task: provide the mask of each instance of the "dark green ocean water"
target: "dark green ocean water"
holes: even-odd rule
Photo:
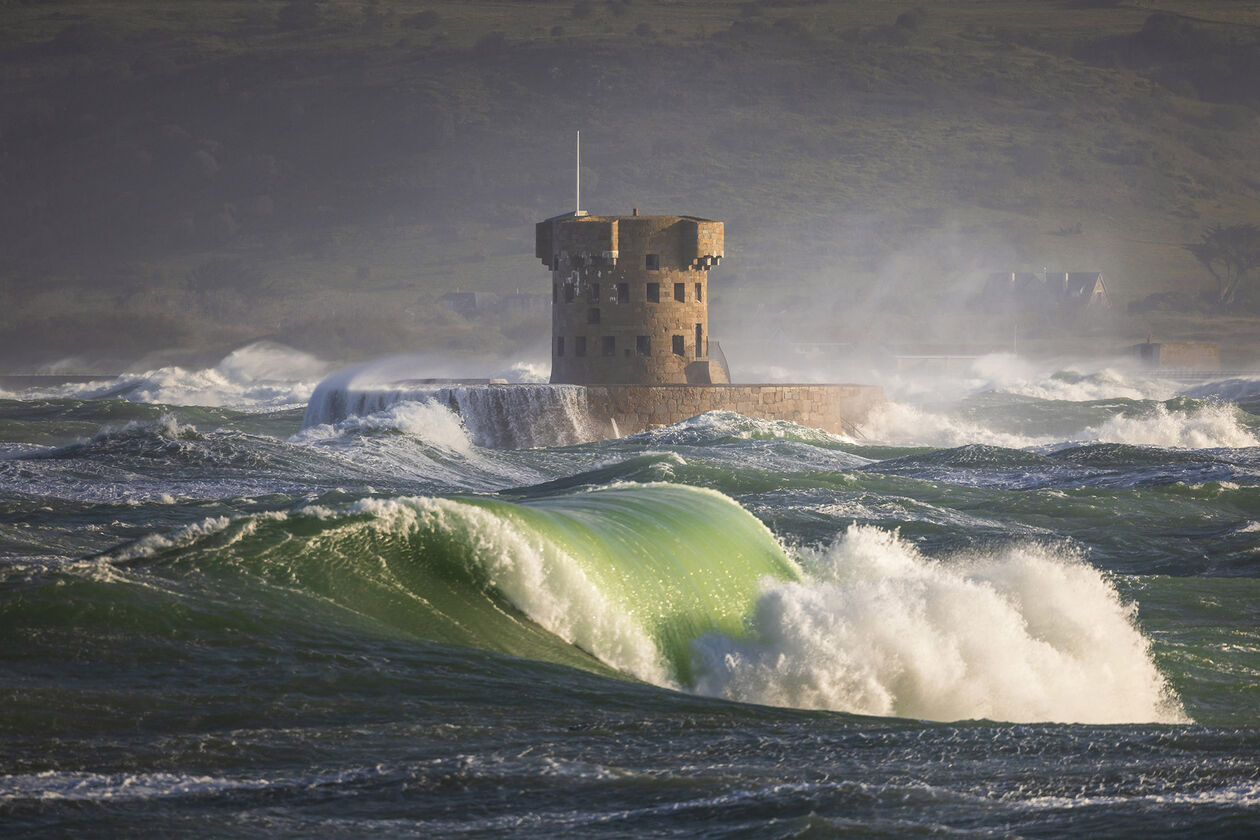
[[[246,389],[201,372],[8,394],[0,403],[0,818],[3,836],[510,836],[549,837],[1260,836],[1260,417],[1250,414],[1260,381],[1177,386],[1116,374],[1053,374],[1035,380],[967,382],[933,395],[898,396],[853,439],[721,413],[620,440],[583,444],[571,393],[539,386],[492,398],[462,390],[324,387],[303,410],[310,384],[275,382]]]

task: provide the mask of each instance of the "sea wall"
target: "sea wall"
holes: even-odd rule
[[[353,370],[330,376],[314,390],[306,410],[303,427],[339,423],[351,417],[366,417],[408,402],[439,403],[460,416],[473,442],[480,446],[504,449],[572,444],[632,434],[653,427],[672,424],[709,411],[725,410],[756,418],[783,420],[840,434],[850,434],[883,399],[882,387],[841,384],[813,385],[588,385],[499,384],[488,382],[428,382],[421,380],[403,380],[384,383],[357,381]]]
[[[604,436],[632,434],[656,426],[672,424],[705,412],[719,410],[732,411],[749,417],[788,421],[838,434],[851,433],[883,399],[883,389],[878,386],[843,384],[764,384],[760,385],[590,385],[585,387],[587,407],[592,426]]]
[[[1130,349],[1145,365],[1162,368],[1179,368],[1205,370],[1216,370],[1220,368],[1220,352],[1218,344],[1211,342],[1149,342],[1133,345]]]
[[[439,403],[460,416],[473,442],[479,446],[500,449],[509,449],[576,444],[609,436],[590,424],[583,387],[534,384],[498,384],[486,382],[431,383],[420,380],[406,380],[384,383],[356,382],[352,372],[333,375],[317,386],[308,403],[302,428],[341,422],[351,417],[365,417],[408,402]]]

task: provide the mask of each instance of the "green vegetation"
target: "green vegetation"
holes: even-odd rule
[[[1006,332],[965,307],[991,270],[1103,270],[1118,306],[1154,295],[1199,296],[1201,273],[1185,244],[1212,218],[1228,228],[1260,219],[1256,137],[1260,96],[1260,32],[1246,3],[1173,0],[1159,10],[1100,0],[902,4],[866,0],[405,2],[396,0],[0,0],[0,367],[74,355],[89,360],[212,356],[245,340],[268,337],[338,359],[414,348],[491,355],[529,352],[546,344],[546,313],[490,320],[464,318],[440,305],[449,291],[547,292],[547,272],[533,257],[533,222],[572,208],[572,131],[583,131],[583,205],[596,212],[686,212],[727,221],[728,258],[714,277],[713,320],[758,337],[784,330],[819,341],[894,342],[905,336],[991,340]],[[1157,329],[1179,331],[1178,312],[1119,317],[1097,336],[1121,340]],[[1021,327],[1022,345],[1080,340],[1057,327]],[[1233,299],[1235,318],[1260,312],[1260,294],[1243,284]]]
[[[1233,307],[1237,302],[1240,284],[1245,280],[1252,269],[1260,266],[1260,228],[1253,224],[1238,225],[1223,227],[1218,224],[1210,227],[1201,236],[1199,242],[1187,245],[1186,249],[1203,265],[1217,282],[1215,302],[1222,307]]]

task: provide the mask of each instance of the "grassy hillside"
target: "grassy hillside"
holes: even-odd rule
[[[597,212],[686,212],[726,221],[728,258],[714,275],[714,334],[867,343],[1002,341],[1010,326],[968,306],[991,270],[1103,270],[1118,308],[1105,324],[1025,323],[1026,347],[1219,333],[1251,354],[1260,295],[1253,291],[1228,321],[1197,311],[1126,316],[1125,304],[1156,292],[1196,293],[1210,279],[1181,247],[1210,223],[1260,222],[1260,4],[1252,2],[958,2],[906,5],[865,0],[728,2],[465,2],[209,0],[0,1],[0,295],[0,368],[77,355],[88,365],[212,355],[243,341],[267,336],[337,359],[415,348],[495,356],[536,352],[547,338],[545,314],[464,319],[439,305],[446,291],[546,292],[549,276],[532,256],[533,222],[572,208],[572,132],[583,131],[583,206]]]

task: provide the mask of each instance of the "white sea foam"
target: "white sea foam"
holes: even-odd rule
[[[955,400],[981,392],[1003,393],[1049,400],[1088,401],[1111,399],[1166,400],[1176,395],[1182,387],[1170,379],[1151,376],[1126,359],[1094,360],[1064,359],[1036,360],[1007,353],[995,353],[976,358],[955,370],[922,372],[911,369],[891,371],[880,376],[880,381],[890,398],[903,401]]]
[[[1032,809],[1042,809],[1055,810],[1090,807],[1103,808],[1131,807],[1141,804],[1157,806],[1221,806],[1251,808],[1260,807],[1260,783],[1249,781],[1200,790],[1155,793],[1137,796],[1094,796],[1083,794],[1076,796],[1040,796],[1018,802],[1020,806]]]
[[[699,446],[738,440],[791,440],[826,446],[852,441],[847,437],[787,421],[744,416],[728,410],[715,410],[702,413],[667,426],[652,429],[631,435],[630,439],[654,444]]]
[[[351,415],[336,423],[322,424],[305,428],[291,438],[292,442],[305,443],[383,431],[398,432],[445,450],[465,455],[473,454],[473,443],[460,416],[431,398],[418,401],[405,401],[394,404],[383,410],[365,415]]]
[[[229,792],[292,788],[307,788],[323,785],[351,783],[360,780],[377,778],[387,771],[380,765],[339,769],[302,776],[252,777],[233,778],[218,776],[158,772],[146,773],[96,773],[81,771],[50,771],[0,776],[0,802],[25,800],[124,801],[219,795]]]
[[[1134,606],[1124,604],[1102,574],[1071,554],[1031,545],[937,562],[925,557],[896,534],[854,525],[829,548],[799,552],[808,576],[802,583],[767,583],[757,605],[749,641],[710,634],[695,643],[700,693],[763,704],[937,720],[982,719],[1103,723],[1186,720],[1185,715],[1152,661],[1149,643],[1135,624]]]
[[[1234,377],[1204,383],[1184,389],[1182,393],[1186,396],[1197,399],[1209,399],[1231,401],[1239,401],[1260,399],[1260,376]]]
[[[196,439],[202,437],[193,425],[180,423],[173,414],[163,413],[153,420],[133,420],[120,427],[107,425],[101,428],[93,438],[93,441],[100,442],[114,438],[125,437],[151,436],[166,440]]]
[[[1187,412],[1170,411],[1162,404],[1156,404],[1152,411],[1139,417],[1115,416],[1096,429],[1087,429],[1081,433],[1080,439],[1171,448],[1201,449],[1216,448],[1238,448],[1260,446],[1260,440],[1239,422],[1236,410],[1232,405],[1212,404],[1199,407]]]
[[[976,359],[963,376],[964,383],[973,391],[992,391],[1049,400],[1088,401],[1122,398],[1127,399],[1167,400],[1178,393],[1178,385],[1170,380],[1146,375],[1127,360],[1037,362],[1010,354],[992,354]]]
[[[511,387],[487,384],[431,383],[404,377],[408,373],[414,377],[420,370],[407,368],[407,358],[383,360],[336,372],[320,383],[311,394],[303,420],[304,428],[322,425],[332,425],[356,416],[365,416],[385,411],[403,402],[435,402],[449,407],[460,416],[473,442],[480,446],[503,449],[572,444],[592,439],[584,389],[569,385],[516,384]]]
[[[192,371],[178,366],[164,367],[142,373],[124,374],[114,379],[30,389],[20,394],[23,399],[65,397],[85,399],[114,398],[133,402],[241,408],[258,408],[300,405],[308,399],[317,381],[327,370],[327,364],[313,356],[273,342],[257,342],[233,351],[214,367]]]
[[[83,772],[48,772],[0,777],[0,802],[29,799],[85,801],[153,799],[223,793],[227,791],[262,789],[274,784],[265,780],[230,779],[219,777],[167,773],[103,774]]]
[[[513,363],[506,368],[494,374],[492,378],[501,378],[511,383],[546,384],[550,378],[550,362],[543,362],[519,361]]]
[[[862,434],[869,440],[904,446],[957,447],[973,443],[1010,448],[1042,447],[1060,443],[1110,443],[1192,449],[1252,447],[1260,445],[1260,440],[1240,422],[1236,409],[1228,404],[1198,405],[1187,410],[1169,410],[1163,403],[1155,403],[1139,414],[1118,414],[1095,426],[1087,426],[1059,435],[1026,435],[995,430],[977,422],[906,403],[886,402],[874,410],[861,427]]]
[[[646,681],[665,686],[674,685],[651,638],[635,620],[604,595],[576,559],[549,542],[521,531],[510,520],[492,511],[445,499],[415,497],[385,500],[370,497],[355,504],[351,511],[368,513],[393,534],[422,526],[457,534],[465,544],[475,546],[476,558],[491,585],[536,623],[562,639],[593,654],[606,664]]]
[[[252,535],[262,522],[270,520],[284,520],[288,515],[280,511],[268,511],[250,515],[233,517],[223,516],[209,517],[197,522],[186,525],[169,534],[155,533],[146,535],[135,541],[112,552],[108,556],[110,563],[130,561],[150,557],[176,547],[186,546],[213,536],[227,534],[224,545],[232,545]],[[238,526],[228,534],[232,525]]]
[[[976,444],[1014,448],[1049,445],[1057,440],[1048,436],[1030,436],[997,431],[980,424],[909,404],[889,401],[873,410],[861,427],[862,434],[868,440],[903,446],[929,446],[947,448]]]

